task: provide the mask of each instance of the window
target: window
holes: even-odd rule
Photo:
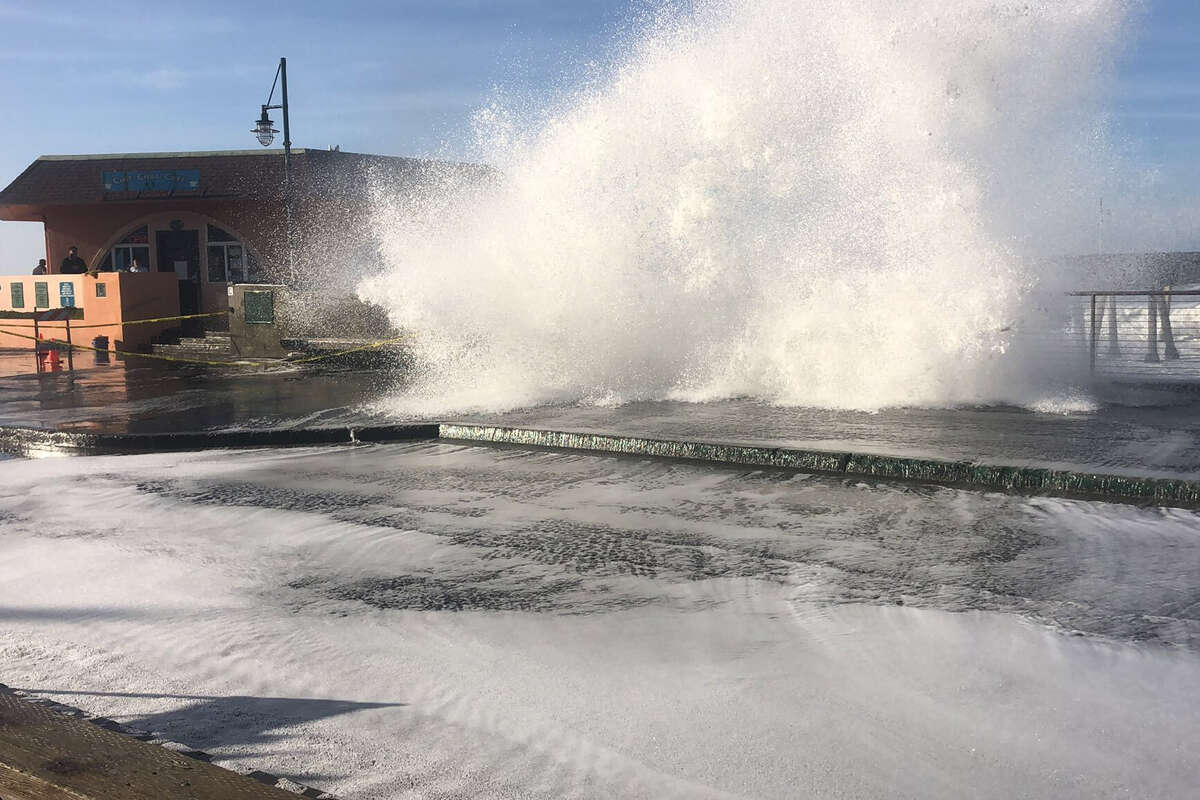
[[[100,297],[107,297],[107,284],[96,280],[95,284],[95,296],[99,298]]]
[[[121,244],[149,244],[148,226],[142,226],[126,235],[121,241]]]
[[[99,266],[100,271],[129,271],[135,258],[143,270],[148,270],[150,257],[149,238],[148,226],[142,226],[127,234],[118,244],[114,245]]]
[[[14,309],[24,308],[24,288],[22,283],[13,283],[10,285],[11,299],[11,307]]]
[[[224,230],[216,226],[209,224],[207,227],[207,235],[208,241],[213,243],[222,242],[237,242],[236,237]]]
[[[207,249],[208,253],[208,282],[222,282],[227,281],[227,269],[226,246],[217,244],[209,244]]]
[[[254,283],[258,278],[257,261],[244,245],[228,232],[210,224],[207,228],[208,282]]]

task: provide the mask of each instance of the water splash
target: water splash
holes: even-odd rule
[[[479,113],[486,159],[498,169],[496,178],[465,193],[438,186],[387,200],[378,219],[390,272],[363,284],[362,294],[385,304],[395,322],[418,333],[419,381],[397,404],[408,411],[491,410],[552,402],[614,403],[665,398],[697,401],[750,396],[772,403],[864,409],[1045,397],[1045,369],[1013,356],[1014,326],[1033,324],[1036,292],[1060,288],[1038,273],[1035,256],[1064,246],[1105,152],[1093,108],[1126,13],[1121,0],[1051,0],[1011,3],[988,0],[858,0],[699,0],[688,13],[662,12],[644,23],[614,70],[556,105],[536,126],[518,126],[515,111],[498,104]]]

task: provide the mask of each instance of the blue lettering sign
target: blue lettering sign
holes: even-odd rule
[[[195,191],[200,187],[199,170],[142,170],[140,171],[107,171],[102,173],[102,182],[106,192],[150,192]]]

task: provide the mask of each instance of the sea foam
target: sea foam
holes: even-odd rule
[[[769,403],[858,409],[985,402],[1037,402],[1056,378],[1020,334],[1061,324],[1043,298],[1064,288],[1062,274],[1049,275],[1040,258],[1074,246],[1107,152],[1098,110],[1128,14],[1121,0],[1034,1],[699,0],[685,13],[664,11],[639,22],[610,70],[544,106],[533,125],[526,110],[497,103],[478,112],[482,156],[496,174],[462,193],[435,186],[383,199],[377,220],[388,270],[359,289],[413,334],[419,372],[415,385],[391,402],[402,411],[492,410],[555,402],[616,403],[653,399],[711,400],[750,396]]]

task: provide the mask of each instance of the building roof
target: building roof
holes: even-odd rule
[[[41,161],[75,161],[98,160],[139,159],[207,158],[229,156],[281,156],[283,152],[281,148],[260,148],[243,150],[159,152],[112,154],[76,154],[42,155],[37,159]],[[292,154],[297,155],[309,152],[307,148],[293,148]]]
[[[0,220],[39,221],[46,207],[87,205],[118,202],[233,197],[280,191],[283,175],[282,149],[259,150],[108,154],[50,155],[40,156],[0,193]],[[462,168],[473,171],[481,168],[398,157],[299,148],[292,150],[292,178],[298,190],[347,190],[373,179],[400,178],[438,167]]]

